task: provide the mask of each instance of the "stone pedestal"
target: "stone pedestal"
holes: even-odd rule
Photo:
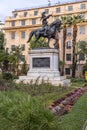
[[[23,81],[25,83],[30,83],[32,80],[32,83],[35,83],[38,79],[38,83],[41,83],[42,81],[48,83],[48,82],[54,85],[68,85],[70,84],[70,80],[66,79],[66,77],[64,76],[60,76],[60,73],[58,67],[59,69],[58,64],[58,50],[56,49],[36,49],[34,50],[30,50],[29,54],[30,56],[30,65],[29,69],[30,68],[27,74],[27,76],[19,76],[19,80],[16,81],[18,82]]]

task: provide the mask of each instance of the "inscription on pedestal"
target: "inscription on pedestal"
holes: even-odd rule
[[[40,58],[32,58],[32,67],[35,68],[50,68],[50,57],[44,57]]]

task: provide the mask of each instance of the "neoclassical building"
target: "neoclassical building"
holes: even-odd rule
[[[3,31],[4,25],[4,23],[2,22],[0,22],[0,31]]]
[[[48,21],[49,24],[53,22],[56,19],[62,17],[60,16],[74,15],[81,14],[85,20],[85,22],[78,25],[78,28],[77,41],[87,41],[87,21],[86,23],[87,17],[87,0],[73,0],[70,2],[62,3],[58,3],[51,5],[49,5],[34,7],[22,9],[16,9],[12,12],[12,16],[7,16],[5,20],[5,29],[4,27],[5,33],[5,37],[7,40],[6,44],[6,48],[9,48],[9,52],[12,48],[13,50],[15,46],[20,45],[22,48],[22,59],[26,58],[27,64],[29,64],[29,45],[27,42],[29,34],[31,31],[32,30],[41,27],[41,22],[40,20],[42,12],[45,11],[47,15],[50,14],[52,14],[52,18],[51,16]],[[65,56],[66,54],[65,60],[66,58],[65,65],[65,75],[67,75],[67,76],[71,75],[71,69],[70,69],[72,62],[72,27],[67,27],[67,36],[66,43]],[[63,56],[63,40],[62,29],[59,35],[59,47],[60,45],[59,52],[60,59],[62,62]],[[80,57],[80,59],[78,63],[77,69],[77,73],[78,77],[80,75],[82,70],[81,67],[85,62],[85,61],[84,57]],[[53,44],[53,40],[51,40],[50,45],[52,48]]]

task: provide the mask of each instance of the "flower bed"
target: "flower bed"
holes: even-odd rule
[[[51,104],[49,104],[51,105],[47,107],[55,114],[62,115],[67,114],[70,110],[71,108],[74,104],[83,94],[87,89],[87,86],[83,87],[85,88],[78,88],[73,91],[65,96],[66,97],[63,97],[55,101]]]

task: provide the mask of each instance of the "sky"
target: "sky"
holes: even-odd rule
[[[48,2],[49,0],[0,0],[0,21],[4,21],[6,16],[12,16],[12,11],[16,9],[25,8],[27,7],[28,9],[28,7],[37,6],[48,4]],[[52,3],[57,3],[59,1],[63,1],[61,2],[67,1],[69,0],[50,0],[51,2]]]

